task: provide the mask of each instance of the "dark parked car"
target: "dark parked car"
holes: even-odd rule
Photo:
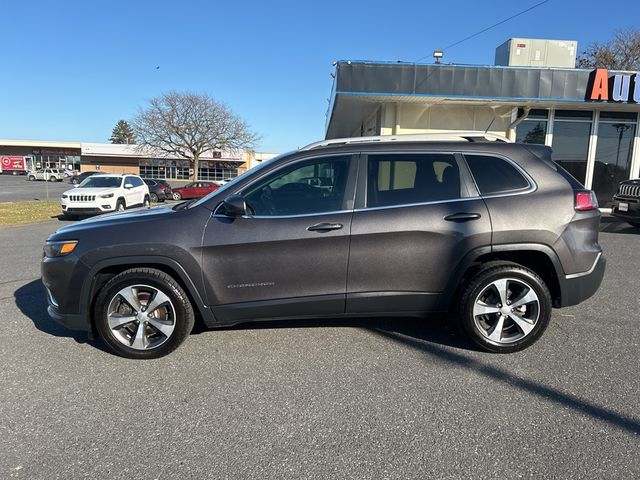
[[[81,183],[87,178],[92,175],[101,173],[103,172],[97,171],[86,171],[74,176],[69,177],[69,182],[72,184],[76,185]]]
[[[213,181],[199,181],[197,182],[193,182],[188,184],[183,187],[175,188],[173,190],[173,199],[176,200],[188,199],[201,198],[221,187]]]
[[[419,141],[346,139],[322,142],[267,161],[200,200],[165,207],[115,214],[63,227],[47,239],[41,272],[48,296],[50,317],[71,328],[98,334],[115,353],[132,358],[157,358],[175,349],[192,330],[197,313],[207,327],[221,327],[254,320],[348,316],[423,316],[429,313],[452,311],[464,332],[481,347],[492,352],[513,352],[528,347],[540,337],[550,321],[552,307],[573,306],[597,292],[606,266],[598,240],[600,214],[594,194],[551,161],[550,147],[483,140],[486,135],[472,134],[449,141]]]
[[[143,180],[149,188],[151,202],[157,203],[158,202],[163,202],[167,199],[172,199],[172,189],[169,183],[163,180],[156,179],[152,179],[144,178]]]
[[[612,215],[623,219],[633,226],[640,227],[640,179],[622,181],[619,185],[617,193],[613,196]]]

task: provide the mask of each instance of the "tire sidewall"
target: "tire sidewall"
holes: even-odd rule
[[[150,196],[150,201],[154,203],[156,203],[158,202],[158,198],[157,194],[153,193],[151,193]]]
[[[104,286],[96,299],[94,313],[94,325],[97,332],[113,352],[121,356],[134,359],[145,359],[158,358],[166,355],[176,349],[190,333],[194,324],[194,315],[192,307],[184,291],[173,281],[165,281],[162,277],[171,278],[159,271],[161,276],[138,271],[128,271],[116,276]],[[113,334],[108,326],[107,315],[108,306],[114,296],[125,286],[143,284],[159,289],[169,297],[175,309],[176,317],[174,330],[171,336],[165,343],[151,350],[137,350],[123,345]]]
[[[552,307],[551,297],[548,289],[543,280],[535,273],[523,267],[515,266],[503,266],[491,268],[477,274],[469,284],[463,296],[459,315],[462,328],[474,343],[486,350],[498,353],[509,353],[525,349],[537,341],[548,326],[551,317]],[[525,337],[513,343],[503,344],[492,341],[485,337],[475,324],[473,313],[474,303],[479,294],[491,283],[501,278],[513,278],[521,280],[528,284],[535,292],[539,299],[540,309],[538,319],[534,329]]]

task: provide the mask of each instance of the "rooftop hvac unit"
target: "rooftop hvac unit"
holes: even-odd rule
[[[507,41],[498,47],[495,54],[495,65],[502,66],[552,67],[567,68],[575,68],[576,63],[577,45],[577,41],[566,40],[528,39],[522,38],[512,38]]]

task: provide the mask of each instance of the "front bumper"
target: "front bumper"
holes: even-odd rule
[[[606,258],[600,253],[597,259],[592,267],[589,271],[576,274],[565,275],[561,283],[561,307],[576,305],[586,300],[595,294],[601,285],[604,275],[606,267]]]
[[[53,320],[71,330],[90,332],[91,328],[89,316],[81,306],[81,294],[84,281],[88,273],[88,268],[72,254],[64,257],[53,258],[43,257],[41,265],[41,272],[42,280],[47,292],[48,314]]]
[[[632,197],[626,197],[615,195],[613,198],[612,210],[611,215],[627,220],[636,221],[640,222],[640,199]],[[627,204],[627,211],[620,210],[620,204],[622,203]]]
[[[109,199],[97,199],[96,201],[86,202],[73,202],[63,199],[61,201],[61,206],[63,214],[76,215],[91,215],[116,211],[115,210],[115,204],[110,197]]]

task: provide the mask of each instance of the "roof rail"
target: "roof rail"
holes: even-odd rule
[[[513,143],[507,137],[491,133],[476,131],[471,131],[467,132],[445,132],[435,133],[413,134],[387,135],[355,137],[328,139],[315,142],[300,148],[301,151],[309,150],[320,147],[341,144],[348,144],[395,141],[460,141],[475,142],[480,140]]]

